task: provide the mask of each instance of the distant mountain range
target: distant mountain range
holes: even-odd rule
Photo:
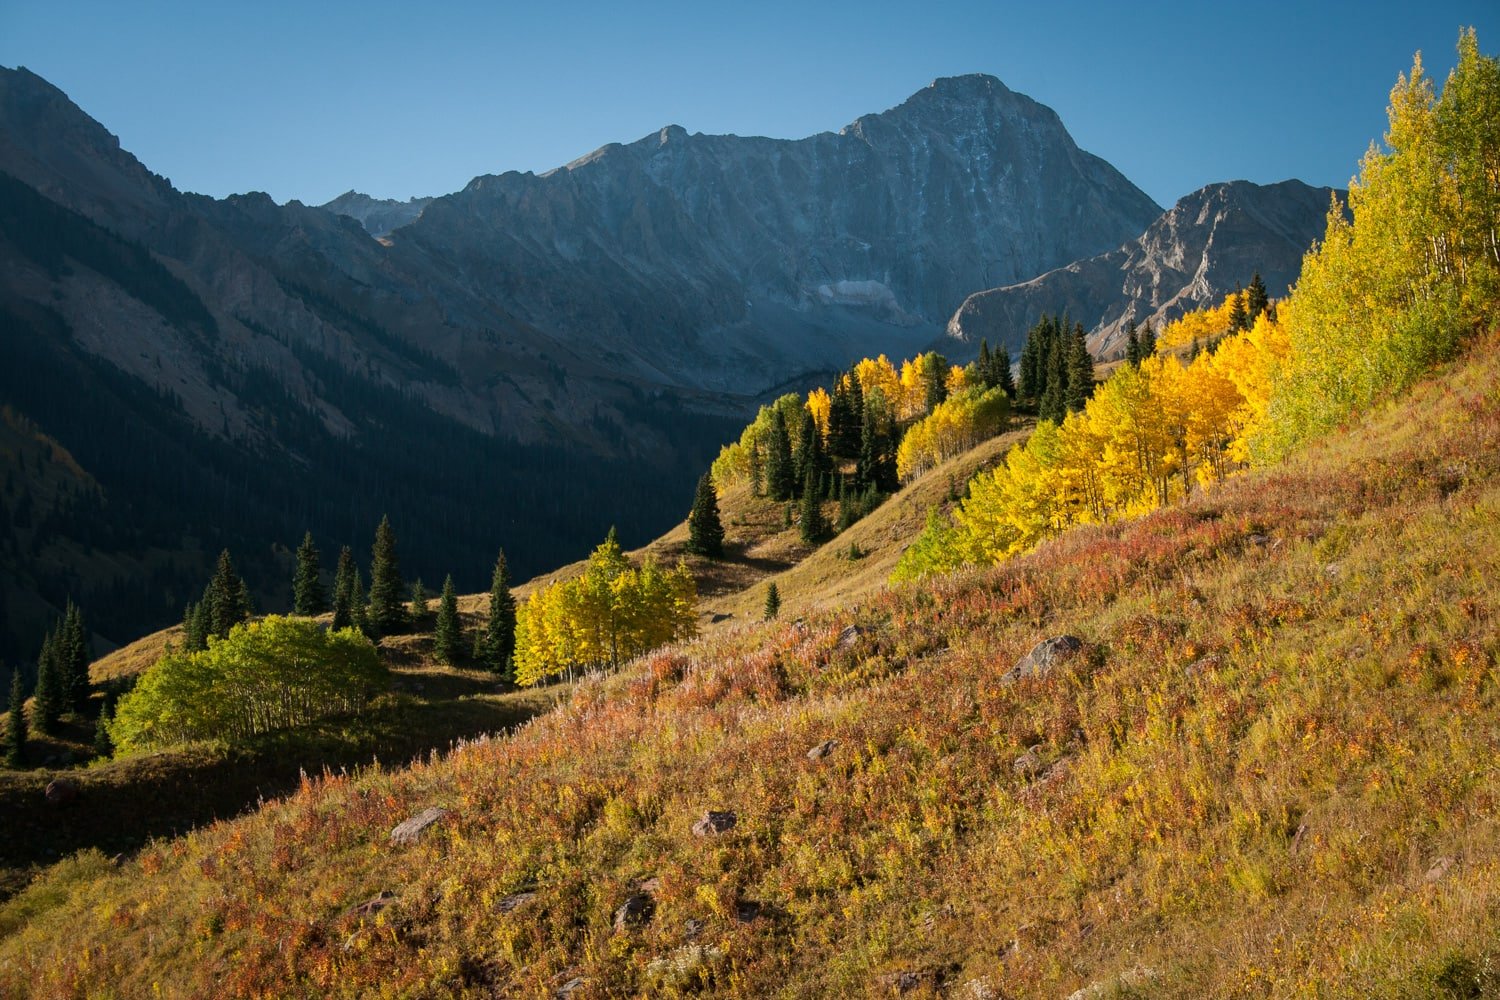
[[[1064,313],[1090,330],[1089,349],[1099,358],[1122,356],[1128,323],[1162,325],[1190,310],[1216,304],[1258,272],[1272,297],[1283,297],[1300,270],[1302,257],[1322,232],[1332,196],[1346,193],[1290,180],[1265,186],[1239,181],[1210,185],[1185,197],[1136,238],[1111,251],[1058,268],[1027,281],[981,291],[968,297],[949,322],[948,335],[973,347],[983,339],[1015,348],[1041,313]]]
[[[551,173],[480,176],[456,194],[396,203],[350,192],[319,208],[252,193],[219,200],[176,191],[57,89],[25,69],[0,72],[0,395],[15,440],[0,497],[0,655],[31,655],[41,621],[70,594],[99,609],[101,632],[118,640],[177,615],[221,545],[242,554],[268,605],[282,600],[287,545],[312,528],[331,560],[339,544],[363,545],[381,513],[390,512],[403,540],[409,574],[477,589],[501,543],[523,575],[577,557],[614,522],[628,541],[649,538],[679,517],[707,460],[765,395],[882,351],[904,357],[936,344],[962,355],[983,322],[992,340],[1019,337],[1029,311],[1069,307],[1038,293],[1016,307],[970,310],[976,290],[1009,288],[1109,254],[1169,216],[1103,160],[1078,149],[1053,111],[983,75],[938,80],[896,108],[799,141],[695,135],[673,126],[628,145],[612,144]],[[1157,275],[1147,303],[1162,316],[1260,268],[1274,291],[1324,210],[1298,185],[1266,188],[1258,218],[1284,218],[1285,251],[1225,215],[1181,213],[1164,238],[1120,259],[1121,273]],[[1091,307],[1103,325],[1116,321],[1102,277]],[[1178,265],[1168,242],[1201,259]]]

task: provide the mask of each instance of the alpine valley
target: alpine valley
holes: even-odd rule
[[[1260,268],[1281,292],[1327,210],[1327,195],[1294,182],[1263,188],[1243,182],[1204,189],[1166,214],[1109,164],[1075,146],[1055,112],[985,75],[939,79],[896,108],[799,141],[692,134],[672,125],[628,145],[611,144],[549,173],[484,175],[446,197],[382,202],[351,192],[319,208],[251,193],[218,200],[177,191],[46,81],[23,69],[0,71],[0,396],[5,469],[0,522],[0,657],[27,657],[69,596],[99,610],[90,621],[104,648],[178,617],[221,548],[232,548],[259,582],[285,578],[291,545],[305,528],[330,547],[363,539],[384,512],[402,525],[412,571],[479,589],[487,553],[503,543],[523,575],[575,558],[612,523],[628,538],[650,538],[672,523],[707,461],[766,397],[883,352],[899,360],[935,345],[959,361],[972,357],[982,336],[1015,352],[1037,312],[1064,304],[1110,349],[1125,315],[1161,320],[1219,297]],[[282,607],[288,594],[261,582],[258,599]]]

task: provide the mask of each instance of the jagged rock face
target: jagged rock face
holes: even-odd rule
[[[338,215],[346,215],[358,221],[365,230],[378,239],[387,235],[392,231],[415,220],[433,199],[429,197],[421,198],[412,198],[404,202],[392,199],[376,199],[364,194],[351,190],[318,207]]]
[[[971,294],[948,323],[948,334],[973,351],[984,337],[993,345],[1006,344],[1014,356],[1024,342],[1026,330],[1042,315],[1064,312],[1090,330],[1089,347],[1097,358],[1123,355],[1127,323],[1160,325],[1191,310],[1218,303],[1238,285],[1246,285],[1258,270],[1272,298],[1283,296],[1298,274],[1304,253],[1322,234],[1333,190],[1291,180],[1264,186],[1242,181],[1210,185],[1185,197],[1135,239],[1110,252],[1076,262],[1024,282]]]
[[[611,145],[544,176],[514,173],[476,178],[464,191],[433,201],[415,222],[392,235],[393,254],[441,260],[499,307],[617,364],[667,381],[752,389],[776,383],[795,370],[844,363],[873,350],[920,350],[973,289],[1020,280],[1119,243],[1159,215],[1159,208],[1108,164],[1076,147],[1054,112],[987,76],[939,80],[893,110],[861,118],[843,130],[794,141],[690,134],[675,126],[628,145]]]

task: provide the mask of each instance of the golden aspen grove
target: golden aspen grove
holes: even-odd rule
[[[1231,329],[1231,317],[1244,309],[1243,293],[1233,293],[1216,307],[1190,313],[1163,329],[1156,353],[1135,365],[1123,364],[1079,411],[1058,424],[1044,420],[1026,443],[1013,448],[1001,465],[976,477],[949,519],[938,513],[895,570],[895,579],[916,578],[966,565],[993,565],[1077,524],[1106,523],[1142,513],[1214,487],[1234,471],[1270,462],[1406,386],[1476,331],[1494,325],[1500,293],[1500,73],[1494,59],[1481,56],[1473,30],[1461,34],[1458,63],[1439,96],[1418,59],[1392,90],[1385,147],[1371,146],[1350,189],[1348,206],[1331,204],[1324,239],[1308,253],[1292,294],[1243,330]],[[1210,348],[1183,362],[1181,348],[1206,342]]]

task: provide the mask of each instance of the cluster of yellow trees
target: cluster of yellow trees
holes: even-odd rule
[[[949,398],[986,387],[976,364],[953,366],[939,353],[929,352],[903,362],[899,370],[886,355],[859,360],[850,373],[838,376],[833,393],[822,387],[813,388],[805,398],[792,393],[761,409],[755,420],[745,428],[738,441],[724,446],[712,466],[713,481],[719,490],[751,480],[755,453],[764,454],[774,411],[780,409],[789,428],[797,428],[803,408],[810,413],[826,444],[830,435],[835,396],[851,377],[856,378],[862,399],[883,409],[901,427],[928,416]],[[976,435],[974,427],[957,428],[953,425],[966,418],[989,423],[994,434],[1004,422],[1003,414],[997,425],[993,419],[994,399],[981,408],[968,403],[956,406],[944,416],[946,436],[957,431],[975,443],[989,435]]]
[[[1308,253],[1292,295],[1241,333],[1228,329],[1245,304],[1232,294],[1219,306],[1186,316],[1165,330],[1156,354],[1119,368],[1084,407],[1058,424],[1043,421],[1026,444],[1012,449],[1003,464],[976,477],[951,519],[935,511],[924,533],[905,555],[894,576],[912,578],[966,564],[990,564],[1021,552],[1069,526],[1136,515],[1210,486],[1246,464],[1269,462],[1410,382],[1435,361],[1450,355],[1466,331],[1495,325],[1500,308],[1500,63],[1479,53],[1472,30],[1460,37],[1458,64],[1438,98],[1418,62],[1393,90],[1386,149],[1370,148],[1350,189],[1349,219],[1337,201],[1329,209],[1325,239]],[[1220,337],[1215,348],[1184,363],[1171,351],[1175,345]]]
[[[581,577],[540,588],[517,608],[514,661],[516,684],[532,685],[576,667],[613,666],[665,643],[696,635],[696,585],[685,564],[664,571],[649,557],[639,569],[625,557],[612,529],[607,539],[594,550]]]
[[[1010,401],[1002,389],[974,386],[950,395],[929,414],[912,425],[903,436],[896,455],[897,475],[903,483],[979,444],[1002,431],[1009,413]]]

